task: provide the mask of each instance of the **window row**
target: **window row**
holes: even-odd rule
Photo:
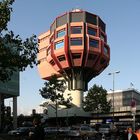
[[[73,46],[81,46],[82,44],[82,38],[71,38],[70,41],[70,45]],[[55,44],[55,49],[59,49],[63,47],[64,47],[64,40],[61,41],[56,43]]]
[[[83,33],[83,29],[82,26],[72,26],[70,32],[72,34],[82,34]],[[97,29],[90,27],[88,27],[87,30],[87,34],[94,36],[97,36]],[[66,28],[62,29],[58,31],[57,32],[56,36],[57,38],[62,37],[66,35],[66,29],[64,29]],[[102,34],[100,35],[101,39],[105,41],[105,36]],[[50,38],[50,42],[54,41],[54,35]]]
[[[70,41],[70,46],[82,46],[83,44],[82,38],[71,38]],[[99,41],[94,39],[89,39],[89,47],[98,48],[99,46]],[[64,44],[64,40],[59,41],[61,42],[56,42],[55,45],[55,49],[54,47],[55,50],[63,48],[65,45]],[[106,56],[108,53],[108,48],[105,46],[103,46],[103,51]],[[47,55],[50,54],[51,48],[50,50],[50,46],[47,50]]]
[[[70,46],[79,46],[83,45],[82,38],[71,38],[70,41]],[[90,39],[89,42],[89,46],[91,47],[98,48],[99,44],[98,40]],[[59,49],[63,47],[64,47],[64,40],[61,41],[56,43],[55,45],[55,49]]]
[[[82,28],[82,26],[72,26],[71,29],[71,34],[82,34],[83,33]],[[90,35],[96,36],[97,34],[97,30],[93,28],[89,27],[88,26],[87,33]],[[57,37],[61,37],[65,35],[66,34],[65,27],[64,29],[57,31]]]
[[[82,26],[74,26],[72,27],[71,28],[71,34],[82,34]],[[57,38],[67,35],[66,34],[66,30],[64,29],[66,28],[62,29],[58,31],[57,32],[57,36],[56,34]]]
[[[71,54],[72,58],[73,59],[81,59],[82,54],[80,53],[73,53]],[[60,61],[58,62],[65,61],[66,61],[66,59],[65,55],[61,55],[56,58]],[[89,60],[95,60],[97,56],[98,55],[93,54],[89,54],[88,59]],[[53,61],[52,59],[49,63],[53,66],[55,65],[54,59]]]

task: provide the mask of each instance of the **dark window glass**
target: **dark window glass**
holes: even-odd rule
[[[77,22],[84,21],[84,13],[78,12],[73,12],[71,13],[70,14],[70,22]]]
[[[67,14],[66,14],[62,16],[57,18],[56,21],[56,23],[57,27],[58,27],[67,23]]]
[[[96,29],[89,27],[88,28],[88,34],[91,35],[96,36],[97,32]]]
[[[38,43],[40,43],[40,40],[42,39],[38,39]]]
[[[51,34],[54,30],[55,28],[55,23],[54,21],[50,28]]]
[[[71,46],[77,46],[82,45],[82,39],[80,38],[72,38],[71,41]]]
[[[60,37],[65,36],[65,30],[64,29],[57,32],[57,37]]]
[[[104,54],[108,54],[108,50],[105,46],[104,49]]]
[[[105,37],[102,33],[100,36],[100,38],[104,41],[106,41]]]
[[[66,60],[64,55],[59,56],[57,57],[59,61],[65,61]]]
[[[90,13],[86,12],[86,22],[89,23],[94,24],[92,25],[97,25],[97,20],[96,15],[94,15]]]
[[[91,39],[89,41],[89,46],[91,47],[98,48],[99,43],[98,42],[97,40]]]
[[[103,31],[105,32],[105,24],[99,17],[99,26],[102,30]]]
[[[89,61],[90,60],[95,60],[97,56],[98,55],[90,54],[88,56]]]
[[[55,44],[55,49],[58,49],[64,47],[64,41],[62,41]]]
[[[100,64],[104,64],[106,61],[106,60],[102,58],[100,61]]]
[[[78,59],[81,58],[81,54],[77,53],[73,53],[75,54],[72,54],[72,58],[74,59]]]
[[[78,27],[74,26],[76,27],[71,27],[71,34],[81,34],[82,32],[82,27],[80,26],[81,27],[76,26]]]
[[[50,63],[52,66],[56,64],[55,63],[52,59],[50,62]]]

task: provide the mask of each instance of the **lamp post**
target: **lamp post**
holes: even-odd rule
[[[112,75],[113,77],[113,119],[112,120],[114,125],[114,96],[115,84],[115,74],[121,73],[119,72],[121,71],[116,71],[114,72],[108,73],[108,75]]]
[[[132,87],[134,86],[131,82],[130,84],[131,88],[132,92],[131,91],[132,96],[131,99],[132,97],[131,102],[131,110],[133,119],[131,120],[133,120],[132,124],[133,128],[133,131],[135,131],[135,123],[136,109],[136,102],[134,98],[134,92]]]

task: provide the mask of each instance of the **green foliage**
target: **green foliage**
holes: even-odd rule
[[[96,85],[93,85],[93,87],[89,89],[87,96],[85,97],[85,101],[83,101],[83,109],[86,111],[92,111],[97,113],[101,112],[99,113],[106,113],[110,111],[111,105],[111,101],[107,101],[107,92],[101,85],[100,87]]]
[[[7,30],[7,24],[10,20],[10,16],[12,11],[11,5],[13,4],[14,0],[2,0],[0,3],[0,32],[3,30]]]
[[[53,75],[50,80],[44,83],[45,86],[43,87],[39,91],[42,97],[46,99],[50,99],[53,102],[58,104],[59,105],[64,105],[68,107],[69,107],[70,104],[69,104],[72,99],[70,98],[72,97],[70,97],[66,99],[64,98],[63,94],[66,88],[66,81],[63,79],[58,79],[56,75]]]
[[[37,65],[38,63],[36,59],[38,51],[37,44],[37,39],[35,35],[32,36],[28,38],[24,41],[21,39],[19,35],[17,35],[15,36],[13,31],[8,31],[7,25],[10,20],[10,16],[12,11],[12,9],[11,5],[13,4],[14,0],[2,0],[4,1],[0,2],[0,81],[4,81],[3,82],[10,80],[12,74],[16,71],[24,71],[29,65],[31,68],[35,65],[33,64]]]

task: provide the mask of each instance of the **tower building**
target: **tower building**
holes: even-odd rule
[[[65,13],[57,17],[50,26],[50,29],[46,32],[42,34],[38,37],[39,43],[39,48],[38,59],[41,63],[37,66],[42,79],[49,80],[52,75],[55,74],[59,77],[65,78],[68,83],[68,89],[70,92],[73,99],[72,101],[77,107],[81,107],[83,96],[83,92],[87,90],[88,84],[90,80],[98,75],[109,65],[110,55],[110,49],[107,43],[106,26],[99,16],[79,9],[75,9],[75,10]]]

